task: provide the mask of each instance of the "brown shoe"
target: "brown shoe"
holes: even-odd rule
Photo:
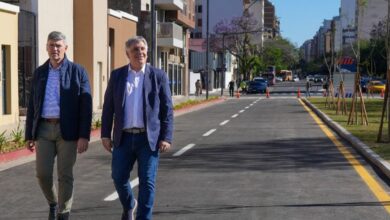
[[[135,204],[133,208],[127,211],[124,210],[122,214],[121,220],[135,220],[135,212],[137,208],[137,200],[134,200]]]

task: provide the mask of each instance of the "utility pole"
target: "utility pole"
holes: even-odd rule
[[[206,15],[207,19],[206,28],[206,39],[207,43],[206,56],[206,90],[206,101],[208,98],[209,92],[208,94],[209,86],[209,53],[210,49],[209,38],[209,0],[205,0],[207,1],[207,8]]]
[[[387,37],[386,41],[387,59],[387,72],[386,81],[385,94],[383,104],[381,117],[377,139],[377,142],[383,142],[382,131],[383,131],[384,119],[387,111],[388,130],[387,137],[388,141],[390,141],[390,99],[389,95],[390,77],[390,1],[388,1],[388,6],[387,23],[386,21],[387,27],[387,33],[386,37]]]
[[[151,0],[151,46],[150,50],[151,54],[151,62],[150,62],[152,66],[155,66],[156,63],[155,62],[156,42],[156,22],[155,5],[155,1],[153,0]]]

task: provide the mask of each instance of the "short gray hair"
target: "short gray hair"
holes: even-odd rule
[[[51,31],[53,32],[49,33],[48,38],[47,40],[50,41],[48,40],[60,41],[58,40],[63,40],[65,45],[67,45],[66,38],[66,36],[62,33],[58,31]]]
[[[148,46],[147,42],[145,38],[141,36],[134,36],[136,37],[129,38],[126,42],[125,44],[126,48],[130,48],[133,45],[140,42],[144,43],[145,47],[148,48]]]

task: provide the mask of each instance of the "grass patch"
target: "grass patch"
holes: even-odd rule
[[[308,98],[308,100],[320,110],[351,133],[358,138],[384,159],[386,160],[390,160],[390,143],[378,143],[377,138],[379,130],[380,119],[383,105],[383,99],[366,99],[364,100],[367,112],[369,125],[368,126],[360,125],[347,125],[350,107],[351,105],[351,99],[346,99],[347,107],[347,115],[336,115],[336,111],[325,107],[326,98]],[[385,119],[383,130],[383,137],[386,137],[388,125]],[[358,104],[358,120],[360,123],[360,107]]]
[[[207,100],[205,99],[190,99],[184,102],[174,105],[174,110],[178,110],[181,109],[195,105],[207,102],[214,100],[219,99],[219,96],[210,96]]]

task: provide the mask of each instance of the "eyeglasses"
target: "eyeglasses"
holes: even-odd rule
[[[61,44],[57,44],[51,43],[52,44],[47,44],[47,46],[51,49],[56,49],[54,48],[60,49],[65,46]]]

